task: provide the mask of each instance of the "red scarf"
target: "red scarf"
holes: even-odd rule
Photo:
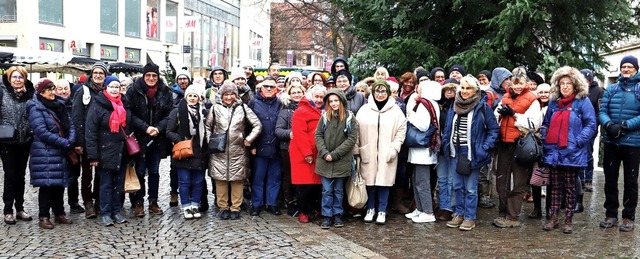
[[[150,100],[152,101],[155,100],[155,93],[157,92],[158,88],[158,86],[153,86],[155,87],[149,87],[149,88],[146,93],[146,97]]]
[[[436,152],[439,150],[441,144],[440,135],[441,135],[439,127],[438,118],[436,114],[435,108],[431,102],[424,98],[420,98],[419,102],[424,105],[428,112],[429,112],[431,125],[429,126],[431,127],[435,127],[435,131],[433,135],[431,137],[429,147],[431,151]]]
[[[561,110],[556,111],[553,113],[548,132],[546,139],[546,144],[556,144],[560,147],[568,147],[568,136],[570,116],[571,112],[570,110],[572,103],[576,96],[576,93],[574,93],[570,96],[565,98],[558,99],[558,106]]]
[[[121,96],[119,96],[116,98],[110,96],[105,89],[103,92],[104,96],[110,101],[114,109],[110,117],[109,122],[109,126],[112,133],[116,133],[120,131],[120,127],[126,127],[126,110],[124,109]]]

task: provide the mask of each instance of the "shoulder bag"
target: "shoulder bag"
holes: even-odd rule
[[[407,121],[407,128],[406,137],[404,143],[408,147],[430,147],[431,137],[435,132],[437,128],[430,124],[429,130],[425,131],[421,131],[411,123]],[[418,107],[422,102],[418,102],[412,111],[416,112]],[[430,112],[430,116],[436,116],[432,115]]]
[[[125,144],[127,151],[130,156],[137,154],[140,152],[140,147],[138,142],[136,138],[133,133],[133,131],[131,134],[127,135],[123,127],[121,127],[123,134],[125,138]]]
[[[366,205],[368,198],[365,181],[363,177],[361,172],[360,163],[359,159],[357,159],[356,164],[356,169],[348,180],[346,184],[346,188],[347,198],[349,205],[357,209],[361,209]]]
[[[213,128],[211,130],[212,132],[209,140],[208,147],[209,152],[214,153],[224,153],[226,150],[227,141],[229,129],[232,121],[233,115],[235,111],[235,108],[232,110],[227,129],[224,133],[213,133],[215,129],[215,125],[217,122],[215,119],[215,108],[211,108],[211,112],[213,112],[214,124]]]
[[[10,124],[3,124],[1,125],[0,126],[0,141],[10,141],[15,139],[15,126]],[[0,88],[0,104],[1,104],[4,94],[4,90]],[[23,115],[19,116],[22,117],[22,116]]]
[[[543,147],[542,140],[536,136],[534,132],[534,128],[531,121],[528,121],[529,127],[529,132],[525,135],[518,138],[517,144],[514,153],[515,161],[523,165],[531,165],[536,162],[540,160],[543,156]]]
[[[535,163],[534,165],[532,174],[530,180],[530,185],[539,187],[546,186],[550,183],[550,170],[547,166],[543,165],[538,164],[540,163]]]
[[[181,141],[175,144],[172,149],[172,157],[175,159],[180,160],[186,158],[190,158],[194,156],[193,147],[192,142],[193,144],[193,137],[190,139]]]

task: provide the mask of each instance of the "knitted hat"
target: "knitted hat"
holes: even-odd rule
[[[637,70],[639,70],[638,61],[639,60],[635,57],[631,55],[629,55],[624,57],[623,57],[620,63],[620,67],[622,67],[623,64],[628,63],[632,64],[635,68]]]
[[[386,90],[388,96],[389,95],[390,97],[391,93],[391,89],[390,86],[387,82],[386,80],[377,80],[376,83],[375,81],[371,87],[371,91],[375,91],[375,89],[379,86],[384,86]]]
[[[193,93],[197,95],[197,97],[198,95],[200,100],[204,100],[205,95],[204,94],[204,87],[203,89],[199,89],[202,87],[199,85],[189,85],[185,91],[184,97],[187,98],[188,95]]]
[[[78,81],[79,83],[83,83],[86,82],[87,78],[87,76],[88,75],[84,74],[80,76]]]
[[[345,69],[346,70],[341,70],[337,72],[335,78],[336,76],[335,80],[337,80],[338,77],[342,76],[346,76],[350,84],[351,84],[352,80],[352,75]]]
[[[491,79],[491,72],[487,70],[483,70],[479,72],[478,76],[480,75],[484,75],[488,78],[486,79]]]
[[[449,73],[450,75],[453,71],[457,71],[459,72],[463,75],[465,75],[465,71],[466,73],[464,66],[457,64],[455,65],[454,65],[449,69]]]
[[[45,78],[41,80],[40,80],[37,86],[36,90],[38,93],[42,93],[45,90],[50,88],[54,88],[55,86],[53,82],[49,79]]]
[[[436,72],[441,71],[442,71],[444,75],[445,70],[441,67],[437,67],[433,68],[430,72],[430,78],[433,80],[435,80],[435,76]],[[445,77],[447,76],[446,74]]]
[[[104,81],[103,87],[106,88],[107,88],[110,83],[115,81],[116,82],[120,83],[120,81],[117,77],[110,75],[111,76],[107,76]]]
[[[278,76],[276,80],[276,82],[285,82],[285,77],[283,76]]]
[[[159,66],[153,63],[148,63],[144,66],[143,71],[143,75],[146,75],[146,73],[153,72],[159,75]]]
[[[299,72],[294,72],[296,71],[289,73],[286,78],[286,80],[291,80],[293,78],[298,78],[302,83],[302,74]]]
[[[222,97],[224,94],[231,93],[232,93],[238,96],[238,90],[235,84],[232,83],[228,81],[225,81],[221,87],[219,88],[218,92]]]
[[[186,76],[190,83],[191,81],[190,73],[186,70],[181,70],[177,72],[176,77],[176,81],[178,81],[178,78],[181,76]]]
[[[97,68],[102,69],[105,74],[109,74],[109,69],[106,63],[102,62],[97,62],[91,67],[91,71],[93,74],[93,71]]]
[[[580,70],[580,71],[588,81],[593,81],[594,77],[594,72],[589,69],[584,69]]]
[[[390,81],[396,83],[398,83],[398,80],[394,77],[389,77],[385,80]]]
[[[242,78],[246,80],[246,74],[244,73],[244,69],[240,67],[236,67],[232,69],[231,74],[231,80],[232,82],[236,80],[237,79]]]
[[[429,72],[423,69],[421,69],[416,72],[416,76],[419,82],[420,78],[425,77],[429,77],[431,80],[432,78],[430,78],[430,74]]]

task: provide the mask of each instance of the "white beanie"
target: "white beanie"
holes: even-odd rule
[[[177,72],[175,80],[176,80],[176,82],[178,81],[178,77],[182,76],[186,76],[188,79],[190,83],[191,81],[190,73],[186,70],[181,70]]]
[[[193,85],[189,85],[185,91],[184,97],[186,98],[189,94],[194,93],[200,97],[200,100],[204,100],[205,95],[205,91],[204,86],[203,86],[199,84],[191,84]]]
[[[236,67],[232,69],[231,78],[231,82],[235,81],[237,79],[242,78],[246,80],[246,76],[242,67]]]
[[[291,78],[298,78],[302,83],[302,74],[300,72],[294,71],[295,72],[291,72],[287,75],[286,80],[287,81],[291,80]]]

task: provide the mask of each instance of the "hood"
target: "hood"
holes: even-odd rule
[[[574,83],[574,90],[576,94],[576,99],[587,98],[588,94],[589,85],[585,78],[578,69],[567,66],[565,66],[556,70],[552,76],[551,81],[550,96],[550,100],[556,100],[560,98],[560,91],[559,80],[566,76]]]
[[[213,81],[213,73],[216,71],[223,71],[224,75],[224,80],[227,80],[228,78],[228,72],[221,66],[214,66],[212,70],[209,75],[209,79],[212,84],[214,84]]]
[[[25,101],[32,98],[36,92],[33,83],[29,80],[25,78],[25,85],[26,91],[24,95],[23,93],[21,100],[19,101]],[[2,81],[5,87],[5,89],[11,96],[15,97],[15,94],[13,88],[10,84],[8,76],[5,74],[3,75],[2,76]]]
[[[336,88],[332,88],[334,89],[329,90],[323,99],[324,101],[325,106],[328,105],[328,99],[330,95],[337,95],[346,111],[348,108],[348,104],[347,99],[345,93],[341,90]]]
[[[182,89],[180,88],[178,84],[176,84],[172,87],[172,91],[177,94],[180,95],[184,95],[184,93]]]
[[[499,93],[506,93],[505,89],[502,89],[501,86],[502,82],[506,79],[512,76],[512,74],[510,71],[503,67],[498,67],[493,70],[491,78],[491,82],[490,87],[495,91]]]
[[[349,71],[349,66],[347,60],[343,57],[337,57],[333,62],[331,66],[331,75],[335,75],[336,73],[335,66],[337,62],[343,62],[345,65],[345,70]]]
[[[435,81],[422,81],[417,88],[417,93],[413,93],[416,94],[420,94],[421,97],[430,100],[436,101],[440,100],[442,93],[442,85]]]
[[[632,86],[640,82],[640,72],[637,72],[635,75],[629,78],[626,78],[622,77],[622,75],[619,76],[618,81],[622,86],[630,85]]]

